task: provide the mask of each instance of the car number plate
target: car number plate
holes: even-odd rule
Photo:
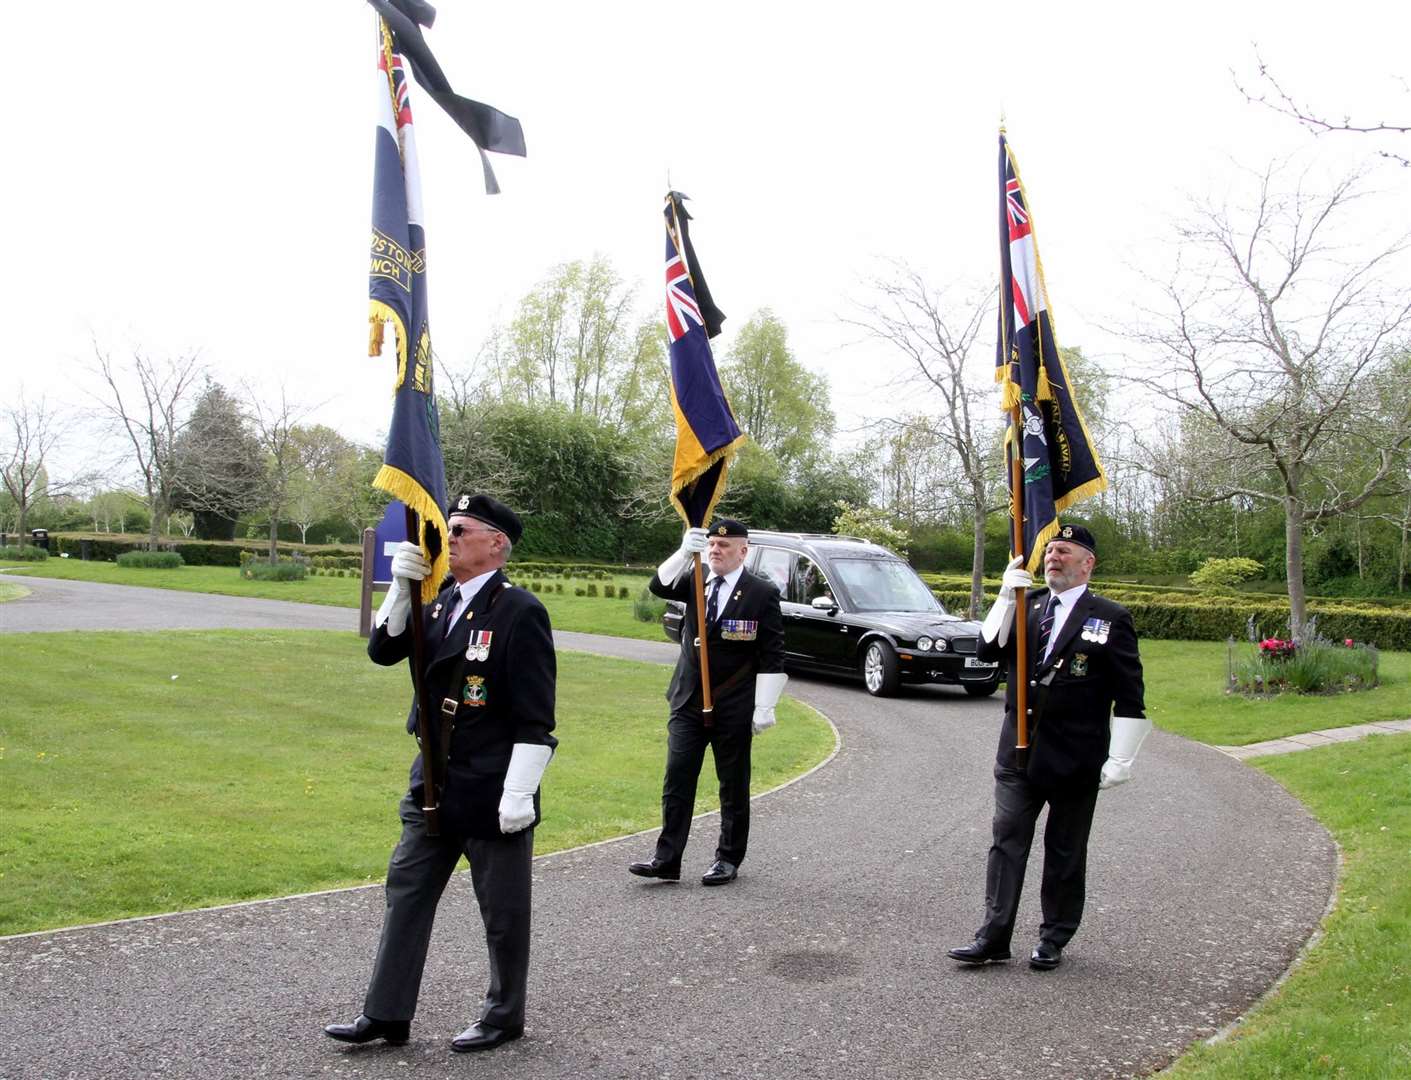
[[[966,657],[963,665],[967,668],[994,668],[998,666],[997,663],[981,661],[974,657]]]

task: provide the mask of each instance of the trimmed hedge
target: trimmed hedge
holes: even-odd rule
[[[47,560],[49,556],[48,551],[43,548],[30,545],[8,546],[0,547],[0,561],[39,562]]]
[[[179,553],[171,551],[130,551],[117,555],[116,564],[125,568],[156,569],[173,569],[182,567],[185,561]]]
[[[1098,588],[1093,591],[1128,608],[1139,636],[1154,639],[1205,640],[1245,639],[1250,617],[1266,636],[1283,632],[1289,621],[1289,604],[1271,600],[1256,595],[1222,596],[1175,594],[1157,598],[1148,593]],[[1309,603],[1309,616],[1316,618],[1316,630],[1324,637],[1338,641],[1349,638],[1385,650],[1411,651],[1411,611],[1331,600]],[[969,599],[969,590],[932,589],[949,611],[964,612]],[[987,593],[984,608],[993,602],[995,593]]]
[[[302,562],[284,561],[274,564],[264,561],[249,561],[240,568],[240,575],[246,579],[266,581],[296,581],[306,579],[308,567]]]

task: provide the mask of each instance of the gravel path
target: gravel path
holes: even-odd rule
[[[456,875],[443,902],[411,1044],[347,1049],[320,1036],[322,1024],[356,1015],[371,963],[384,902],[379,886],[0,940],[0,1078],[253,1077],[774,1077],[1092,1078],[1143,1075],[1237,1017],[1284,972],[1319,921],[1335,883],[1337,851],[1324,830],[1279,785],[1213,749],[1157,732],[1148,740],[1133,783],[1100,796],[1091,846],[1088,913],[1058,972],[1032,973],[1024,963],[961,970],[944,957],[945,948],[968,940],[979,919],[991,807],[991,765],[1001,704],[933,686],[878,701],[850,683],[795,677],[788,692],[825,712],[840,732],[841,749],[826,767],[756,802],[750,855],[734,885],[708,890],[695,883],[713,848],[714,817],[697,822],[682,884],[645,883],[625,873],[625,863],[650,854],[652,834],[537,859],[534,944],[527,1037],[489,1055],[450,1055],[446,1041],[471,1018],[486,978],[484,950],[467,874]],[[561,633],[559,646],[648,660],[670,660],[670,645]],[[1015,947],[1026,951],[1038,924],[1036,851]],[[171,626],[164,604],[153,600],[144,617]],[[388,850],[398,827],[389,804]],[[199,597],[217,609],[232,598]],[[545,810],[554,813],[551,770]]]

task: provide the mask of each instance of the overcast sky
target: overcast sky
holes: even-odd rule
[[[667,182],[690,195],[700,257],[730,329],[764,306],[784,319],[798,360],[828,377],[843,427],[894,408],[874,387],[897,363],[878,346],[856,346],[838,321],[881,256],[906,259],[938,283],[957,277],[989,285],[997,272],[997,131],[1002,111],[1030,196],[1060,339],[1118,365],[1123,345],[1097,328],[1121,322],[1140,293],[1140,273],[1169,255],[1170,223],[1195,195],[1224,193],[1237,169],[1291,153],[1329,176],[1370,163],[1381,217],[1397,232],[1410,224],[1411,170],[1376,163],[1373,140],[1311,134],[1240,96],[1231,73],[1256,83],[1256,49],[1289,87],[1330,114],[1411,123],[1405,50],[1411,27],[1407,6],[1383,2],[1132,5],[858,3],[476,3],[443,0],[428,39],[456,90],[521,118],[530,156],[493,159],[504,194],[485,196],[473,146],[416,86],[411,95],[424,178],[433,341],[444,364],[466,367],[487,331],[556,263],[603,252],[658,305],[663,255],[661,204]],[[0,391],[83,407],[94,340],[114,354],[199,351],[220,381],[321,406],[316,417],[359,439],[374,440],[385,424],[395,361],[366,358],[366,271],[374,113],[375,15],[360,0],[292,0],[279,4],[72,0],[55,8],[53,24],[12,51],[23,110],[4,175],[13,245],[3,268],[9,334]]]

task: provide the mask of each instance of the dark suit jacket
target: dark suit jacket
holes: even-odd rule
[[[778,591],[773,586],[745,569],[721,610],[719,619],[706,640],[713,689],[730,682],[727,689],[713,697],[714,717],[723,721],[749,720],[753,713],[755,674],[783,672],[784,647],[783,624]],[[702,703],[699,654],[696,644],[698,621],[693,572],[685,574],[675,585],[664,585],[654,574],[648,589],[659,597],[685,602],[686,610],[681,639],[681,651],[667,694],[673,712],[690,709],[699,711]],[[750,669],[732,682],[732,677],[745,669]]]
[[[1123,607],[1086,589],[1068,616],[1046,662],[1036,664],[1038,625],[1050,593],[1043,588],[1027,592],[1027,618],[1015,626],[1026,626],[1030,665],[1028,708],[1041,713],[1036,729],[1031,724],[1028,778],[1037,785],[1056,792],[1081,792],[1096,788],[1108,753],[1111,714],[1137,718],[1145,716],[1143,674],[1131,615]],[[1015,635],[1014,631],[1003,649],[981,638],[978,653],[980,659],[1005,662],[1008,668],[1005,718],[997,753],[997,766],[1016,769],[1014,749],[1016,740],[1015,689],[1020,675],[1014,671]],[[1089,625],[1091,619],[1106,624],[1105,630]],[[1084,639],[1084,626],[1090,627],[1089,639]],[[1047,689],[1040,684],[1052,673]]]
[[[554,748],[556,660],[548,615],[538,598],[528,591],[511,586],[501,570],[484,583],[454,627],[446,628],[457,598],[453,582],[442,589],[435,602],[422,608],[429,657],[424,683],[438,723],[444,723],[441,708],[445,697],[457,700],[446,785],[442,798],[443,818],[449,828],[471,836],[499,837],[498,807],[514,743],[543,744]],[[391,638],[383,628],[374,628],[368,644],[369,657],[378,664],[393,665],[409,658],[413,638],[409,627],[400,635]],[[487,659],[464,661],[468,646],[479,632],[490,633]],[[423,786],[420,753],[411,767],[410,786],[415,792]],[[406,722],[409,733],[416,732],[416,693]],[[538,824],[539,795],[534,799]]]

